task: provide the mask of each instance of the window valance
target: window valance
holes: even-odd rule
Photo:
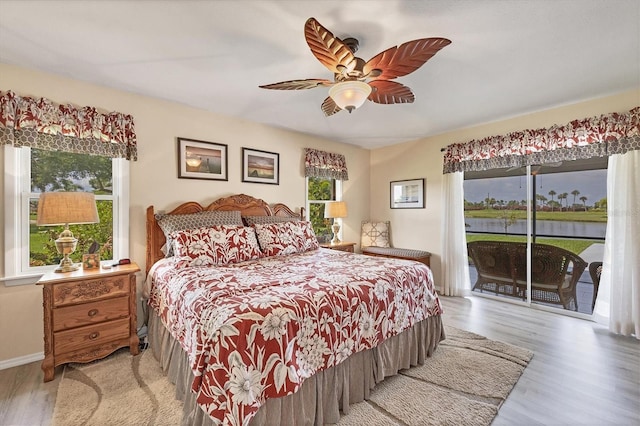
[[[10,144],[16,147],[25,146],[39,149],[98,155],[113,158],[125,158],[129,160],[137,160],[137,145],[133,117],[119,112],[101,113],[91,106],[79,107],[69,104],[57,104],[45,98],[34,98],[17,95],[11,91],[0,91],[0,145]]]
[[[305,177],[311,177],[330,178],[344,181],[348,180],[348,172],[344,155],[335,153],[331,153],[310,148],[305,148]]]
[[[445,149],[443,173],[449,173],[461,171],[479,171],[499,168],[518,167],[522,166],[613,155],[640,149],[640,107],[636,107],[626,113],[612,113],[580,120],[575,120],[562,126],[555,125],[546,129],[527,130],[450,145]]]

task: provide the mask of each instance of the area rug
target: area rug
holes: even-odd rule
[[[446,327],[446,338],[425,365],[409,369],[378,384],[371,394],[369,400],[351,405],[348,414],[342,416],[338,426],[380,425],[489,425],[534,354],[530,351],[452,327]],[[131,357],[127,350],[122,350],[102,360],[88,364],[70,364],[66,366],[58,390],[52,425],[179,425],[182,411],[182,404],[174,398],[175,388],[165,377],[151,351],[144,351],[140,356]]]

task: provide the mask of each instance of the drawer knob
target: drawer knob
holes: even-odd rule
[[[95,316],[98,312],[98,310],[96,309],[90,309],[92,310],[88,311],[88,316],[91,317]]]
[[[90,340],[94,340],[98,338],[99,336],[99,332],[94,332],[90,334],[89,337]]]

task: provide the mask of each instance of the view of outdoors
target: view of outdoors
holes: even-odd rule
[[[325,219],[324,214],[325,202],[335,200],[335,180],[322,178],[308,177],[308,192],[307,197],[309,204],[309,218],[317,238],[320,243],[325,243],[330,241],[332,237],[331,224],[331,219]]]
[[[606,206],[606,169],[586,170],[563,172],[559,170],[546,170],[542,169],[533,179],[535,203],[534,220],[532,224],[532,237],[534,242],[560,247],[576,254],[587,263],[602,261],[604,242],[607,221]],[[526,242],[527,232],[527,199],[526,178],[522,172],[511,176],[503,171],[498,176],[466,180],[464,184],[465,212],[465,224],[467,232],[467,242],[478,241],[499,241]],[[579,312],[591,313],[594,287],[587,267],[577,282],[576,296]],[[470,271],[472,289],[478,278],[477,269],[471,264]],[[474,292],[481,291],[477,287]]]
[[[40,266],[58,264],[61,258],[55,247],[55,240],[64,228],[63,226],[43,227],[36,226],[38,199],[38,194],[45,191],[81,191],[92,192],[97,195],[112,195],[112,160],[108,158],[83,154],[75,154],[35,149],[31,149],[31,194],[29,202],[29,235],[30,239],[29,252],[30,256],[29,261],[30,266]],[[78,240],[76,251],[70,256],[74,262],[78,262],[94,241],[100,244],[100,259],[112,259],[113,211],[113,199],[97,200],[97,208],[101,223],[86,225],[70,225],[70,229]]]

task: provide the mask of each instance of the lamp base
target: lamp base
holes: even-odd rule
[[[69,256],[76,250],[77,240],[72,234],[67,225],[66,229],[61,233],[59,238],[55,240],[56,248],[59,253],[64,255],[59,265],[55,270],[55,272],[70,272],[78,270],[81,266],[78,264],[74,264]]]
[[[69,258],[68,254],[65,254],[59,265],[54,271],[54,272],[61,273],[68,272],[72,272],[80,269],[80,264],[74,264],[72,260]]]
[[[340,230],[340,225],[335,223],[332,225],[333,239],[329,242],[333,245],[341,243],[341,241],[338,237],[338,234]]]

